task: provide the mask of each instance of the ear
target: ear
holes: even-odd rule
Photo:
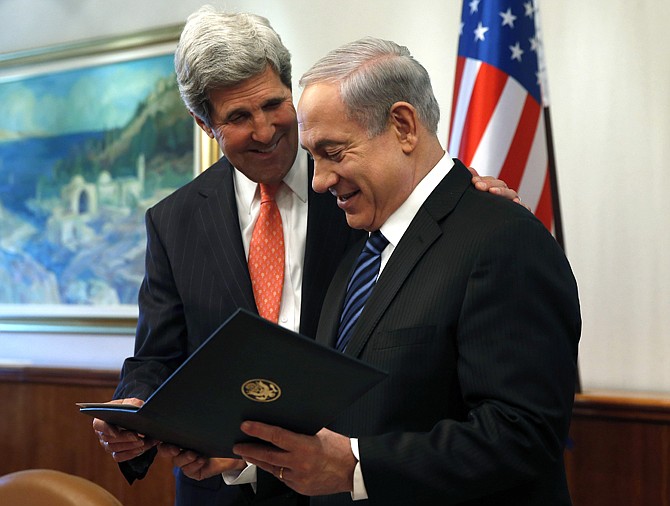
[[[199,127],[212,139],[214,139],[214,135],[212,129],[199,117],[189,110],[189,114],[193,117]]]
[[[416,109],[410,104],[406,102],[396,102],[391,106],[390,113],[390,121],[392,126],[401,145],[402,150],[407,154],[411,153],[416,147],[418,140],[417,134],[419,121]]]

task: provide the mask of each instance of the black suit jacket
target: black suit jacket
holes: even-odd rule
[[[562,457],[573,402],[577,352],[581,324],[576,283],[563,252],[542,224],[523,207],[476,190],[470,185],[471,174],[459,161],[425,202],[394,251],[358,321],[346,353],[389,372],[390,376],[339,417],[331,428],[340,433],[359,439],[362,469],[370,505],[440,504],[546,506],[570,504]],[[324,302],[317,340],[333,346],[347,282],[362,243],[344,259]],[[349,493],[311,499],[311,505],[352,504]]]
[[[238,308],[256,311],[241,235],[234,191],[232,165],[224,158],[146,212],[147,243],[146,272],[139,294],[140,314],[136,336],[135,355],[124,362],[121,379],[114,398],[136,397],[145,399],[224,321]],[[308,194],[308,220],[303,275],[300,332],[311,337],[315,335],[322,302],[333,274],[344,252],[361,235],[347,226],[344,214],[338,209],[334,198],[328,194],[318,194],[310,190]],[[180,471],[177,475],[177,505],[182,506],[201,504],[236,504],[234,498],[224,498],[225,494],[239,495],[239,487],[227,487],[219,476],[199,482],[188,479]],[[259,471],[258,504],[264,497],[275,502],[280,492],[282,504],[290,504],[292,495],[280,482]],[[153,457],[153,453],[121,467],[130,480],[144,476]],[[309,182],[313,170],[310,161]]]

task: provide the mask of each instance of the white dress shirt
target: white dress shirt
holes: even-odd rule
[[[295,332],[299,332],[302,289],[303,267],[307,229],[309,180],[308,175],[307,156],[304,150],[299,149],[294,163],[276,194],[275,199],[281,215],[285,249],[285,273],[278,324]],[[246,258],[248,259],[250,243],[254,227],[260,211],[260,192],[258,183],[250,180],[238,170],[234,168],[234,179],[235,195],[239,221]],[[244,470],[225,472],[221,475],[227,485],[236,485],[250,483],[255,491],[257,467],[249,464]]]
[[[278,324],[293,331],[299,331],[303,268],[307,228],[308,184],[307,155],[300,149],[295,161],[274,197],[281,215],[285,247],[285,275]],[[235,193],[241,232],[245,251],[245,257],[248,258],[252,233],[260,211],[260,194],[259,185],[249,179],[235,168],[234,173]]]
[[[382,252],[381,257],[380,276],[395,249],[421,207],[427,199],[455,164],[447,152],[445,154],[431,171],[420,181],[406,200],[386,221],[379,229],[389,242]],[[355,469],[352,497],[354,501],[368,498],[364,480],[361,461],[357,438],[351,438],[352,451],[358,462]]]

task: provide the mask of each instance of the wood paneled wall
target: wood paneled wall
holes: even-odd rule
[[[29,468],[51,468],[78,475],[96,482],[111,492],[126,506],[171,506],[174,501],[174,480],[169,462],[158,458],[145,479],[128,485],[109,455],[101,449],[91,427],[91,418],[79,413],[75,403],[105,401],[110,399],[117,382],[117,372],[57,369],[18,368],[0,368],[0,475]],[[579,394],[576,399],[571,430],[571,446],[566,451],[566,468],[574,506],[624,506],[637,505],[670,506],[670,396],[648,395],[609,392],[600,394]]]
[[[574,506],[670,506],[670,397],[658,394],[636,394],[620,392],[603,392],[577,395],[571,427],[571,448],[566,451],[566,466],[571,494]]]
[[[126,482],[112,458],[101,448],[91,426],[92,418],[79,412],[75,402],[101,402],[110,400],[119,377],[117,372],[86,371],[63,369],[0,368],[0,475],[25,469],[38,468],[54,469],[84,477],[99,484],[116,496],[126,506],[171,506],[174,502],[174,479],[169,461],[157,458],[145,479],[136,482],[131,486]]]

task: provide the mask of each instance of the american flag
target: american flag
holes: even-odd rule
[[[553,166],[553,151],[548,115],[545,76],[539,30],[537,2],[532,0],[464,0],[462,14],[448,148],[450,154],[478,170],[480,174],[496,176],[515,189],[536,215],[560,241],[560,217]]]

